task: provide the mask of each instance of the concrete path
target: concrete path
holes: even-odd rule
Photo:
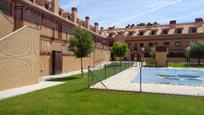
[[[156,93],[172,94],[181,95],[199,96],[204,96],[204,87],[200,86],[193,86],[181,85],[163,84],[157,84],[147,83],[143,83],[142,86],[142,90],[143,92]],[[138,73],[139,69],[140,68],[133,67],[131,68],[113,76],[103,81],[102,81],[106,86],[108,89],[113,90],[131,91],[139,91],[140,89],[140,84],[138,83],[133,83],[133,81]],[[101,89],[106,89],[100,84],[102,83],[98,83],[90,87],[92,88]]]
[[[40,82],[37,84],[26,86],[12,89],[1,91],[0,92],[0,100],[12,97],[19,95],[20,95],[36,91],[42,89],[58,85],[65,83],[63,82],[53,82],[47,81],[44,81]]]

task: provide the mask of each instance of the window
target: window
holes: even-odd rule
[[[66,40],[67,42],[69,38],[68,37],[68,32],[66,32]]]
[[[189,47],[192,41],[189,41],[187,42],[188,44]]]
[[[140,43],[140,47],[144,47],[144,43]]]
[[[122,35],[124,33],[122,32],[118,32],[118,35]]]
[[[154,42],[154,46],[158,46],[158,42]]]
[[[196,27],[193,27],[189,28],[189,33],[197,33],[197,28]]]
[[[181,45],[181,43],[182,42],[179,41],[175,42],[175,46],[178,47],[182,46]]]
[[[134,32],[128,32],[128,36],[133,36]]]
[[[69,45],[68,44],[64,44],[63,46],[62,44],[63,53],[66,53],[64,54],[69,53],[68,50]]]
[[[149,47],[153,47],[153,43],[149,43]]]
[[[71,16],[68,16],[68,20],[71,20]],[[86,23],[83,23],[84,28],[86,26],[84,24]]]
[[[140,31],[139,34],[139,36],[143,36],[144,35],[144,31]]]
[[[168,42],[164,42],[164,45],[167,46],[171,43]]]
[[[156,35],[156,30],[152,30],[151,33],[151,35]]]
[[[111,33],[109,33],[109,37],[113,37],[113,34]]]
[[[62,11],[59,11],[59,15],[61,16],[62,15]]]
[[[49,6],[50,5],[46,4],[43,6],[47,9],[49,9]]]
[[[134,50],[137,51],[137,43],[134,43]]]
[[[181,28],[177,28],[175,32],[177,34],[182,34],[182,30],[184,29]]]
[[[128,48],[131,49],[132,49],[132,43],[128,43]]]
[[[164,29],[162,32],[163,35],[167,35],[168,33],[168,29]]]

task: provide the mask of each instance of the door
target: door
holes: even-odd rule
[[[53,69],[51,70],[53,70],[52,73],[54,75],[63,73],[62,72],[62,66],[63,56],[63,52],[61,51],[53,51],[52,56],[52,62],[53,60],[52,65]]]

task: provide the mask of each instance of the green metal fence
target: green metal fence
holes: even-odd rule
[[[89,87],[99,82],[106,88],[105,83],[104,85],[102,81],[116,74],[129,68],[134,65],[134,62],[130,61],[123,61],[121,62],[113,62],[110,64],[105,64],[102,69],[92,69],[89,65],[88,70],[88,87]]]

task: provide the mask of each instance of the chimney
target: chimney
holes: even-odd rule
[[[170,23],[172,25],[176,25],[176,20],[171,20]]]
[[[44,7],[45,1],[46,0],[34,0],[33,2],[41,6],[42,7]]]
[[[175,28],[176,24],[176,20],[170,20],[170,28]]]
[[[71,11],[73,11],[71,13],[72,17],[71,21],[72,19],[72,22],[77,23],[77,8],[76,7],[72,7]]]
[[[88,29],[90,29],[89,24],[90,26],[89,22],[90,24],[89,20],[90,22],[90,17],[86,16],[85,19],[85,27]]]
[[[51,0],[51,11],[56,14],[59,15],[59,0]]]
[[[203,19],[201,18],[196,18],[195,21],[197,23],[203,23]]]
[[[94,24],[94,32],[98,33],[98,27],[99,25],[96,21]]]
[[[198,26],[202,26],[203,24],[203,19],[201,18],[197,18],[196,17],[195,22]]]

